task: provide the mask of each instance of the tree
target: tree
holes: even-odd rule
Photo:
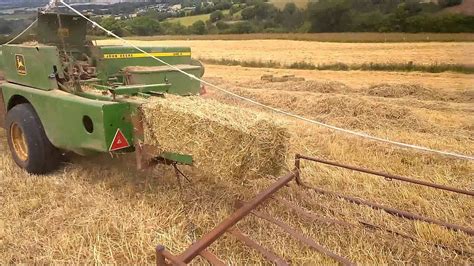
[[[132,33],[138,35],[143,36],[147,36],[156,34],[162,32],[160,25],[158,21],[151,19],[153,18],[142,16],[144,17],[138,17],[131,20],[129,25]]]
[[[230,8],[229,13],[231,15],[233,15],[240,11],[242,9],[240,5],[239,4],[235,4]]]
[[[222,31],[226,30],[230,27],[229,24],[225,23],[227,22],[222,21],[218,21],[216,24],[216,26],[218,29],[218,30]]]
[[[462,4],[463,0],[438,0],[438,5],[442,6],[443,7],[447,7],[454,6]]]
[[[213,21],[213,23],[223,19],[224,15],[222,11],[218,10],[216,11],[215,11],[210,14],[210,19],[212,23]]]
[[[188,28],[180,23],[178,22],[179,23],[162,22],[161,25],[162,30],[163,28],[163,33],[166,35],[184,35],[188,34]]]
[[[0,19],[0,34],[11,34],[13,30],[12,29],[7,21],[3,19]]]
[[[248,7],[244,9],[243,9],[241,13],[242,19],[245,20],[250,20],[254,19],[256,15],[255,8],[253,7]]]
[[[282,11],[278,13],[278,14],[275,19],[277,24],[281,24],[287,31],[293,31],[297,29],[303,25],[304,21],[304,13],[299,9],[298,9],[294,3],[287,3]]]
[[[194,22],[190,27],[189,29],[192,34],[202,35],[206,33],[207,31],[205,23],[201,20]]]
[[[119,21],[118,21],[113,17],[107,17],[109,18],[104,18],[100,23],[100,25],[109,30],[115,34],[119,36],[123,36],[123,27]]]
[[[255,6],[255,16],[257,20],[273,19],[275,16],[277,12],[277,10],[275,6],[271,4],[262,2],[261,3],[257,3]]]
[[[347,31],[352,23],[351,12],[351,5],[350,0],[321,0],[318,2],[312,3],[308,5],[308,11],[309,17],[311,24],[311,32],[338,32]]]
[[[352,25],[350,31],[357,32],[377,32],[384,31],[386,22],[386,17],[379,11],[356,14],[353,16]]]
[[[237,34],[241,34],[250,33],[254,32],[254,28],[250,22],[244,21],[246,22],[240,22],[233,24],[229,30],[229,33]]]

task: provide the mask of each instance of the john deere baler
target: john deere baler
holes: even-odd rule
[[[180,154],[154,154],[157,149],[140,145],[143,134],[143,130],[140,107],[150,97],[159,97],[165,93],[170,93],[184,96],[200,94],[201,84],[176,70],[176,68],[199,77],[204,74],[204,69],[200,62],[192,59],[190,47],[142,47],[148,53],[174,66],[161,64],[151,57],[131,47],[111,46],[97,46],[86,39],[87,21],[73,14],[40,12],[38,15],[37,42],[5,45],[0,48],[5,80],[0,86],[0,123],[6,130],[10,149],[15,162],[21,167],[32,173],[38,174],[50,171],[57,167],[64,152],[70,151],[83,155],[104,152],[137,152],[138,165],[140,169],[153,162],[160,161],[176,163],[192,164],[192,156]]]

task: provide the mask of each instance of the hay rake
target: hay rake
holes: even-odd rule
[[[294,180],[298,186],[304,189],[313,191],[320,194],[329,195],[344,200],[348,203],[367,206],[374,209],[381,210],[391,215],[412,220],[416,220],[441,226],[451,230],[459,231],[469,235],[474,235],[474,229],[438,220],[402,210],[397,209],[373,202],[350,196],[309,186],[303,183],[301,177],[301,160],[327,165],[380,177],[388,181],[399,181],[451,192],[472,197],[474,192],[406,177],[379,172],[302,155],[295,155],[295,169],[280,178],[266,189],[262,191],[252,199],[246,202],[236,201],[236,211],[226,218],[212,230],[191,245],[179,255],[172,254],[162,245],[156,246],[156,265],[185,265],[191,262],[199,255],[213,265],[225,265],[224,261],[209,251],[208,247],[225,234],[230,235],[248,247],[257,251],[270,262],[277,265],[290,265],[287,261],[267,247],[261,245],[239,230],[236,225],[247,216],[251,215],[275,225],[292,237],[309,247],[313,250],[331,258],[342,265],[354,265],[355,263],[319,244],[314,240],[269,214],[256,209],[270,199],[275,201],[310,221],[352,227],[360,225],[370,229],[381,230],[413,241],[417,239],[402,232],[400,232],[359,220],[354,223],[320,216],[310,211],[297,206],[286,200],[275,196],[277,192]],[[435,243],[434,246],[451,250],[462,255],[468,255],[473,253]]]

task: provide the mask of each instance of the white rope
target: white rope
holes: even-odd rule
[[[34,21],[24,30],[15,37],[9,41],[3,44],[3,45],[7,45],[10,44],[19,38],[29,30],[38,22],[38,18],[36,19],[34,20],[36,21]]]
[[[427,152],[435,153],[447,156],[449,156],[461,159],[474,160],[474,156],[472,156],[446,151],[437,150],[425,147],[404,143],[369,135],[368,133],[354,131],[334,126],[310,119],[272,107],[234,93],[218,86],[210,83],[184,71],[175,66],[168,63],[156,57],[130,42],[122,38],[93,21],[66,3],[62,0],[61,3],[72,11],[90,22],[95,26],[101,29],[109,35],[114,37],[119,40],[124,44],[128,45],[152,58],[161,63],[191,78],[201,82],[220,91],[240,99],[281,114],[324,127],[337,131],[371,140],[387,143],[401,147],[414,149]]]

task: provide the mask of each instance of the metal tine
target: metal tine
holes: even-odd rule
[[[206,249],[199,253],[199,255],[207,260],[211,265],[218,266],[225,266],[226,264],[215,255]]]
[[[213,243],[228,230],[249,214],[252,210],[256,208],[269,198],[275,193],[288,183],[294,179],[296,175],[294,171],[292,171],[280,178],[277,182],[273,184],[265,190],[261,192],[254,198],[239,208],[239,209],[224,220],[216,227],[212,230],[206,234],[199,240],[195,242],[178,257],[182,260],[187,263],[191,262],[200,252],[208,247]]]
[[[302,159],[324,164],[341,168],[343,168],[354,171],[382,177],[389,181],[393,180],[393,179],[401,181],[419,185],[452,192],[466,195],[470,196],[474,196],[474,191],[470,191],[438,184],[416,179],[385,173],[380,172],[349,165],[342,164],[317,158],[310,157],[298,154],[296,157],[296,161]],[[298,170],[301,165],[297,164]]]
[[[185,266],[186,264],[177,257],[170,253],[164,246],[160,245],[159,244],[156,248],[156,265],[158,266],[177,265],[181,266]],[[167,263],[166,259],[167,260],[168,260],[172,263]]]
[[[419,240],[411,236],[399,231],[387,228],[377,225],[361,220],[355,220],[359,224],[354,224],[341,220],[334,220],[320,217],[311,212],[299,207],[294,205],[290,202],[279,198],[274,198],[289,208],[295,210],[298,214],[302,215],[312,221],[320,221],[329,223],[333,222],[334,224],[338,224],[343,226],[354,227],[360,225],[364,227],[369,229],[383,231],[400,236],[401,237],[415,242],[419,241]],[[434,246],[448,250],[451,250],[455,252],[460,255],[468,255],[472,254],[471,252],[457,249],[457,248],[435,243],[433,243]],[[336,211],[332,209],[324,206],[321,206],[333,212]]]
[[[386,228],[364,221],[360,220],[356,220],[358,224],[352,224],[343,220],[330,219],[318,216],[310,211],[304,209],[298,206],[297,206],[286,200],[281,198],[273,198],[277,201],[281,203],[287,207],[292,209],[299,214],[302,215],[308,219],[314,221],[320,221],[328,223],[337,224],[342,226],[353,227],[357,226],[359,224],[367,228],[379,230],[384,231],[395,234],[402,237],[415,241],[415,238],[401,232],[394,230]],[[336,214],[336,211],[332,209],[325,206],[319,205],[322,207]]]
[[[305,217],[310,220],[314,221],[318,221],[329,224],[335,224],[350,227],[355,225],[342,220],[332,219],[319,216],[313,213],[298,206],[297,206],[290,202],[284,199],[274,197],[274,199],[287,207],[293,210],[297,213]]]
[[[339,198],[358,205],[363,205],[368,206],[374,209],[382,210],[392,215],[412,220],[416,220],[425,222],[441,226],[456,231],[461,231],[469,235],[474,236],[474,229],[472,228],[462,226],[441,221],[402,210],[397,209],[389,207],[376,203],[371,202],[361,199],[349,196],[344,195],[336,192],[328,191],[323,189],[312,187],[305,185],[300,185],[307,189],[312,190],[320,194],[327,195]]]
[[[240,231],[240,230],[236,228],[228,229],[228,233],[232,235],[240,241],[249,247],[250,247],[256,250],[262,254],[265,258],[279,266],[288,266],[289,264],[282,258],[273,252],[258,244],[258,243],[251,239]]]
[[[356,264],[343,257],[335,253],[320,245],[313,240],[305,236],[301,233],[295,230],[288,225],[269,215],[261,212],[255,211],[250,212],[257,217],[265,220],[276,225],[285,231],[293,237],[304,243],[312,248],[317,251],[337,261],[343,265],[354,265]]]

